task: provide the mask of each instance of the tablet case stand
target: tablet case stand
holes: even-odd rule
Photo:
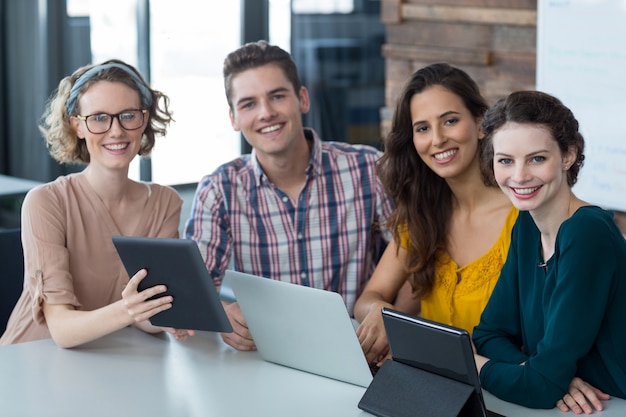
[[[481,408],[473,403],[479,400],[473,386],[413,367],[394,360],[386,360],[376,374],[359,403],[358,408],[380,417],[459,417],[482,416]]]

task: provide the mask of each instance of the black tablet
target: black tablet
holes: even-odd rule
[[[164,284],[168,289],[165,294],[173,296],[172,308],[154,315],[150,320],[153,325],[180,329],[199,330],[222,332],[232,332],[232,328],[222,305],[217,291],[207,270],[196,243],[192,240],[169,238],[157,238],[126,236],[112,236],[113,242],[130,278],[141,269],[146,269],[148,273],[139,286],[140,291],[153,286]]]
[[[482,417],[502,416],[486,409],[474,358],[470,335],[466,330],[446,325],[386,308],[382,308],[382,317],[392,357],[392,361],[386,361],[376,375],[359,404],[359,408],[379,416],[419,416],[424,415]]]
[[[419,317],[384,308],[382,312],[383,321],[393,359],[411,366],[474,386],[476,393],[481,394],[481,387],[475,364],[470,335],[466,330],[446,325]]]

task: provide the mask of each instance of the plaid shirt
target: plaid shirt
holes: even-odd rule
[[[196,241],[215,284],[219,286],[233,255],[234,269],[251,274],[337,292],[342,296],[350,313],[390,236],[379,226],[392,211],[392,202],[385,194],[376,174],[376,162],[381,153],[372,147],[335,142],[321,142],[313,130],[305,129],[306,138],[312,142],[311,157],[305,185],[296,203],[267,179],[258,163],[254,151],[220,167],[212,174],[204,177],[196,190],[191,216],[186,225],[184,237]]]

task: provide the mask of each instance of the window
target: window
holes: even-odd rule
[[[385,64],[381,51],[385,36],[385,27],[380,20],[380,0],[293,0],[292,30],[291,39],[294,59],[297,63],[302,81],[310,93],[311,107],[304,119],[305,125],[313,127],[323,140],[344,141],[354,143],[364,143],[376,146],[381,146],[380,119],[380,110],[385,104],[385,81],[384,72]]]
[[[152,154],[152,181],[165,184],[197,183],[202,176],[211,172],[218,166],[240,154],[240,135],[230,127],[227,103],[224,94],[222,79],[222,64],[226,54],[240,45],[240,13],[239,2],[221,2],[219,8],[221,13],[207,13],[205,0],[187,0],[181,3],[168,0],[150,0],[151,85],[169,96],[175,121],[170,126],[167,137],[158,139]],[[92,62],[96,63],[112,58],[118,58],[137,66],[137,3],[126,0],[93,1],[79,0],[67,0],[67,10],[69,16],[90,16]],[[139,179],[139,157],[131,165],[130,177]]]
[[[170,184],[195,183],[219,166],[239,155],[241,146],[239,133],[233,130],[228,115],[228,106],[224,92],[222,73],[223,61],[227,54],[240,45],[240,3],[235,1],[220,2],[219,13],[207,12],[205,0],[188,0],[182,3],[169,0],[151,0],[151,64],[153,85],[169,95],[176,122],[171,125],[167,138],[157,143],[152,156],[152,177],[154,182]]]
[[[195,183],[222,164],[241,154],[241,135],[231,127],[223,88],[222,67],[225,56],[241,44],[241,1],[219,2],[218,11],[206,12],[206,0],[188,0],[181,2],[166,0],[150,0],[150,76],[152,86],[170,96],[175,121],[170,127],[167,137],[158,139],[151,157],[151,177],[154,182],[173,185]],[[303,83],[309,89],[312,107],[304,117],[305,125],[314,128],[323,139],[380,145],[380,108],[384,107],[384,60],[380,54],[386,30],[380,19],[380,0],[269,0],[269,41],[291,52],[298,66]],[[139,40],[137,26],[137,5],[146,0],[108,0],[67,0],[68,14],[72,16],[89,16],[91,31],[92,63],[116,57],[137,66],[138,59],[137,44]],[[131,168],[131,178],[139,179],[139,157]]]

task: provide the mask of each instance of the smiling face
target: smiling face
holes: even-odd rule
[[[411,98],[410,104],[413,133],[413,141],[416,151],[425,164],[441,177],[447,179],[451,179],[463,174],[473,165],[478,166],[478,158],[477,151],[478,147],[480,119],[476,119],[466,107],[459,96],[440,86],[431,86]]]
[[[493,133],[494,165],[494,174],[497,182],[502,190],[519,210],[530,211],[542,210],[548,212],[563,199],[569,198],[570,188],[567,182],[567,171],[577,158],[573,147],[563,155],[548,129],[540,125],[532,124],[521,124],[509,122]]]
[[[300,141],[305,141],[302,122],[302,114],[307,112],[309,108],[308,91],[303,87],[296,93],[292,84],[278,65],[268,64],[241,72],[232,78],[232,108],[230,112],[231,124],[236,131],[241,131],[250,145],[255,148],[257,155],[262,164],[265,158],[272,157],[289,157]]]
[[[145,115],[142,127],[135,130],[126,130],[121,127],[117,118],[113,118],[112,125],[107,132],[99,134],[92,133],[87,129],[86,122],[75,117],[70,118],[77,137],[84,139],[90,156],[89,166],[93,169],[99,167],[111,169],[128,169],[130,163],[139,152],[142,136],[149,119],[148,115]],[[98,81],[92,85],[80,96],[79,103],[80,114],[84,116],[102,113],[117,114],[126,110],[132,110],[141,109],[141,102],[139,93],[126,85],[118,82]]]

